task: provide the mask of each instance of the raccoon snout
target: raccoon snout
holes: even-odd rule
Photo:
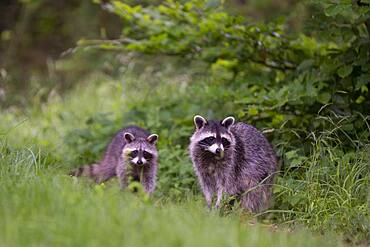
[[[217,155],[218,157],[223,158],[224,156],[224,149],[222,143],[221,145],[215,144],[212,145],[207,149],[211,152]]]
[[[131,160],[131,162],[137,165],[142,165],[146,163],[146,160],[144,159],[140,159],[137,157],[135,157],[135,158]]]

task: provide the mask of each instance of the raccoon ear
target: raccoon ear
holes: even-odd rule
[[[226,117],[223,121],[222,119],[221,125],[227,128],[227,129],[232,125],[234,124],[235,120],[235,118],[231,116],[228,117]]]
[[[147,141],[151,144],[155,144],[156,143],[158,139],[158,135],[156,134],[151,134],[151,135],[147,137]]]
[[[194,116],[194,123],[196,127],[198,130],[202,128],[203,127],[208,123],[207,120],[203,117],[199,115],[195,115],[197,116]]]
[[[124,138],[127,142],[128,143],[129,143],[135,140],[135,139],[134,135],[128,132],[124,133]]]

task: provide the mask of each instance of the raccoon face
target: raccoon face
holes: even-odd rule
[[[228,151],[233,144],[234,140],[233,136],[230,131],[230,127],[234,124],[235,120],[233,117],[228,117],[219,122],[217,121],[207,120],[201,116],[198,115],[194,117],[194,122],[196,130],[191,140],[194,143],[202,150],[211,154],[215,156],[216,159],[220,159],[224,158],[225,151]]]
[[[128,133],[124,133],[124,138],[126,142],[123,152],[124,159],[135,165],[144,165],[150,163],[152,160],[157,158],[157,150],[155,144],[158,139],[158,135],[154,134],[151,135],[146,138],[135,138],[134,134]]]

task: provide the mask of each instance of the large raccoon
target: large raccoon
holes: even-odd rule
[[[194,119],[196,129],[190,140],[189,150],[193,165],[195,171],[202,189],[209,208],[211,208],[213,195],[217,195],[215,207],[219,207],[220,202],[224,193],[235,196],[240,199],[241,206],[246,209],[252,212],[259,212],[266,209],[269,205],[274,174],[277,169],[277,161],[276,156],[271,146],[265,137],[254,127],[241,122],[235,123],[234,117],[228,117],[220,121],[208,121],[201,116],[197,115]]]
[[[141,182],[146,192],[150,194],[154,191],[155,187],[157,168],[157,158],[158,154],[155,144],[158,138],[157,134],[150,134],[142,128],[135,126],[131,126],[118,131],[108,146],[103,158],[99,164],[86,165],[76,169],[69,174],[73,176],[87,176],[93,179],[96,183],[101,183],[117,175],[122,189],[125,188],[128,183],[130,178],[136,181]]]

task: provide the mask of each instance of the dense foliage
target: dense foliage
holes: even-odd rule
[[[125,21],[121,39],[103,42],[100,47],[106,49],[131,50],[149,54],[177,55],[187,59],[198,59],[208,64],[213,73],[213,80],[231,81],[236,92],[234,99],[238,105],[237,114],[243,118],[248,112],[248,117],[258,121],[263,120],[272,128],[278,128],[285,121],[291,128],[306,129],[314,129],[323,123],[311,124],[317,114],[330,111],[338,115],[347,116],[356,113],[369,114],[370,105],[368,88],[370,84],[369,64],[370,54],[369,36],[365,24],[370,12],[370,7],[365,3],[359,6],[348,1],[330,4],[331,1],[320,1],[325,9],[323,13],[317,12],[314,17],[319,26],[311,31],[312,35],[286,35],[283,24],[270,23],[266,25],[250,23],[240,16],[232,16],[205,1],[192,1],[182,4],[170,0],[163,5],[143,8],[139,5],[132,7],[117,0],[109,4],[104,4],[105,8],[119,15]],[[89,42],[80,41],[80,45],[84,45]]]
[[[104,8],[120,16],[123,21],[122,38],[115,40],[103,40],[99,41],[81,40],[78,47],[94,47],[126,53],[132,51],[157,57],[172,56],[181,58],[181,66],[190,69],[186,72],[194,82],[181,83],[177,87],[185,87],[186,93],[163,89],[163,83],[150,84],[151,95],[140,104],[138,100],[133,100],[132,109],[123,118],[161,131],[162,141],[162,170],[166,175],[160,179],[165,188],[185,190],[194,185],[188,168],[170,165],[175,158],[180,164],[184,162],[187,139],[191,130],[191,119],[193,114],[200,113],[219,118],[229,114],[236,115],[238,119],[255,125],[265,131],[281,157],[282,169],[277,181],[275,210],[271,210],[279,220],[303,222],[317,229],[325,229],[346,233],[346,237],[363,239],[369,236],[369,220],[369,209],[366,205],[368,198],[369,175],[368,156],[370,132],[369,126],[370,48],[369,30],[370,6],[367,1],[312,1],[310,6],[313,10],[312,19],[307,25],[307,33],[289,33],[284,22],[253,23],[243,17],[228,14],[217,1],[194,0],[183,3],[168,1],[161,5],[143,7],[139,5],[133,6],[117,1],[102,4]],[[194,66],[203,72],[201,79],[192,74]],[[134,86],[138,91],[146,86]],[[166,94],[154,94],[155,89]],[[197,66],[192,65],[197,60]]]
[[[0,21],[0,103],[3,108],[12,105],[27,105],[31,96],[38,94],[44,102],[51,91],[64,92],[72,89],[76,84],[93,71],[101,71],[114,76],[115,67],[107,67],[104,61],[111,60],[110,54],[98,52],[82,53],[72,56],[68,56],[69,49],[80,39],[97,38],[110,39],[119,37],[121,26],[118,16],[102,10],[99,5],[95,4],[90,0],[73,0],[65,1],[43,0],[2,0],[0,4],[0,11],[2,15]],[[229,0],[228,3],[230,11],[253,12],[255,18],[265,18],[273,9],[276,16],[285,13],[289,13],[297,4],[287,5],[284,0],[265,0],[261,3],[257,1],[248,1],[248,3],[238,0]],[[159,3],[163,0],[126,0],[125,3],[146,5]],[[294,21],[295,25],[299,25],[300,21]]]

